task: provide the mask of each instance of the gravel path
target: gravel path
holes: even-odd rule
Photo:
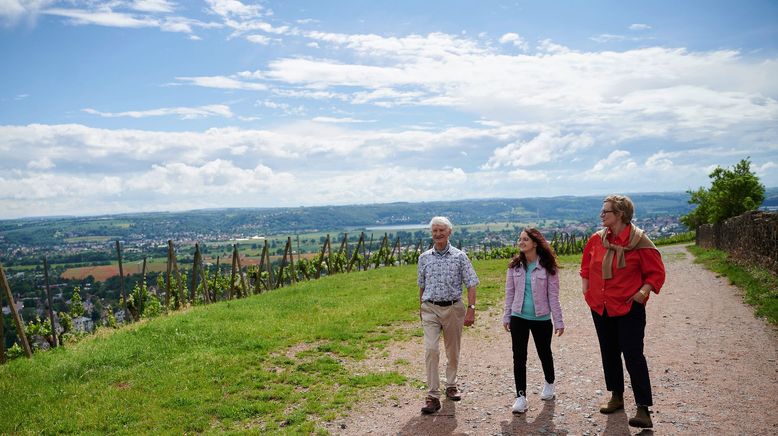
[[[374,370],[393,370],[403,373],[413,381],[406,386],[392,387],[373,393],[373,398],[359,404],[350,415],[326,425],[333,434],[352,435],[416,435],[601,434],[618,435],[639,433],[627,425],[627,420],[634,412],[634,402],[630,388],[625,393],[626,410],[610,415],[599,414],[597,404],[606,397],[597,342],[589,310],[580,294],[580,280],[572,267],[561,271],[562,301],[566,324],[565,334],[553,341],[556,370],[557,398],[553,401],[541,401],[538,394],[544,378],[531,339],[528,363],[528,397],[530,409],[524,414],[514,416],[510,410],[514,397],[509,333],[503,331],[499,309],[478,312],[476,326],[465,330],[459,374],[463,399],[459,402],[444,401],[440,413],[424,417],[419,411],[425,397],[422,340],[393,344],[387,352],[362,363]],[[742,302],[741,291],[697,264],[682,245],[661,248],[667,269],[667,281],[659,296],[652,296],[647,308],[646,355],[648,359],[654,394],[653,434],[740,434],[759,435],[778,434],[778,416],[776,405],[778,394],[778,331],[753,315],[753,310]]]

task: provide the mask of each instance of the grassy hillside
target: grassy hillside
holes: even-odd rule
[[[317,421],[330,420],[345,412],[366,388],[408,382],[400,375],[392,372],[351,374],[347,364],[385,346],[392,339],[421,341],[421,330],[418,326],[418,294],[415,265],[328,277],[246,299],[204,306],[89,338],[68,348],[38,354],[32,359],[17,359],[0,368],[0,433],[118,432],[122,433],[238,431],[315,432]],[[482,284],[479,288],[479,306],[501,304],[506,260],[475,262]]]

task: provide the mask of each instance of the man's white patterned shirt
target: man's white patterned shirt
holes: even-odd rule
[[[475,271],[465,252],[454,247],[449,244],[443,252],[437,252],[434,247],[421,254],[418,261],[418,287],[424,289],[422,301],[449,301],[461,299],[462,287],[469,288],[477,285],[479,281]]]

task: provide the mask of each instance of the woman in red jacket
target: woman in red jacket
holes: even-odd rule
[[[637,409],[636,415],[628,421],[631,427],[652,428],[649,408],[653,405],[648,366],[643,352],[646,317],[645,306],[652,291],[658,294],[665,280],[665,269],[659,252],[643,231],[631,223],[634,212],[634,205],[628,197],[621,195],[610,195],[604,199],[600,217],[604,228],[592,235],[585,247],[581,265],[582,289],[586,301],[590,307],[599,342],[607,390],[611,392],[611,399],[600,407],[600,413],[612,413],[623,408],[624,378],[621,356],[629,373]]]

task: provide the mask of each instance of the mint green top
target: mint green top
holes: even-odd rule
[[[537,265],[537,260],[528,264],[525,276],[524,297],[521,314],[513,312],[512,316],[520,317],[524,319],[538,321],[551,320],[550,313],[544,316],[537,317],[535,313],[534,300],[532,293],[531,273]]]

